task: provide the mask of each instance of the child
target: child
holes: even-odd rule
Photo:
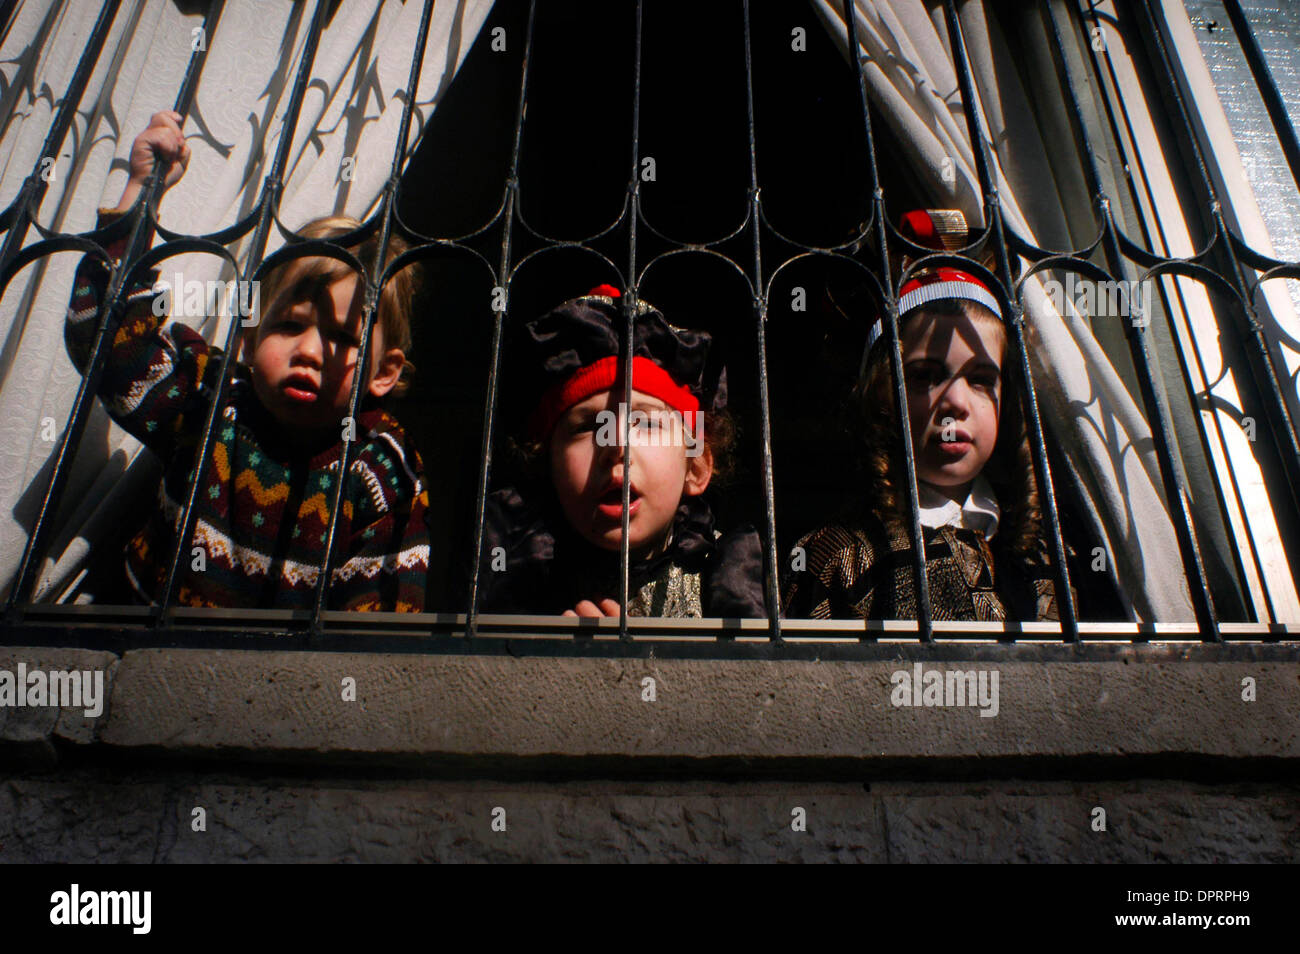
[[[702,495],[724,462],[730,435],[725,411],[725,385],[705,387],[705,363],[712,339],[707,333],[675,328],[643,301],[634,320],[633,403],[627,411],[632,466],[623,443],[623,381],[618,372],[619,331],[623,323],[617,288],[601,286],[527,324],[524,337],[529,362],[539,377],[526,450],[537,471],[535,485],[523,493],[513,488],[497,491],[488,501],[480,576],[480,612],[553,614],[590,617],[619,615],[619,558],[622,536],[622,488],[630,478],[628,615],[670,617],[764,617],[761,547],[757,533],[749,526],[723,536],[715,528],[710,508]]]
[[[959,269],[939,268],[911,280],[900,289],[899,330],[933,619],[993,621],[1057,619],[1054,591],[1039,527],[1038,493],[1006,334],[997,300],[976,277]],[[864,420],[869,512],[853,526],[827,526],[798,541],[796,569],[783,597],[783,615],[804,618],[917,618],[910,535],[905,528],[907,494],[887,346],[878,320],[869,333],[867,372],[859,391]],[[902,232],[919,244],[952,250],[965,243],[966,225],[959,212],[923,210],[905,215]]]
[[[335,259],[307,257],[274,270],[261,285],[259,322],[244,331],[241,343],[248,368],[240,364],[229,387],[199,487],[192,546],[183,548],[176,602],[187,606],[310,608],[320,568],[362,326],[362,288],[354,271]],[[412,280],[404,271],[383,288],[357,420],[349,428],[355,441],[336,534],[337,555],[326,605],[332,609],[422,612],[428,562],[427,497],[420,458],[397,421],[377,405],[378,399],[405,388]],[[210,401],[217,388],[220,352],[183,323],[161,328],[168,308],[146,282],[130,288],[120,326],[113,332],[99,393],[112,417],[164,460],[158,507],[126,549],[126,575],[138,598],[152,603],[160,600]],[[171,162],[164,183],[168,188],[182,176],[189,154],[175,113],[163,112],[132,144],[129,183],[116,210],[101,210],[100,228],[128,211],[158,157]],[[79,265],[64,335],[70,357],[84,374],[109,276],[99,260],[87,256]],[[354,220],[338,217],[311,222],[302,233],[313,238],[333,238],[358,226]],[[353,252],[365,263],[377,253],[373,237]],[[124,251],[124,238],[106,249],[115,259]],[[395,239],[386,250],[390,260],[404,247]]]

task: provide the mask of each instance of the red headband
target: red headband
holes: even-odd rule
[[[577,370],[565,381],[546,392],[531,417],[529,428],[534,439],[545,440],[564,411],[594,394],[609,390],[620,382],[617,356],[611,354]],[[700,408],[699,399],[687,388],[677,383],[671,374],[648,357],[634,356],[632,360],[633,389],[660,399],[670,407],[682,413],[686,426],[694,430],[696,413]],[[620,290],[608,284],[601,284],[590,290],[587,296],[621,298]]]
[[[530,431],[535,439],[544,440],[549,436],[558,419],[567,409],[593,395],[609,390],[619,382],[617,356],[608,356],[580,369],[564,382],[548,391],[543,397],[531,418]],[[692,430],[695,426],[695,414],[700,408],[699,400],[689,389],[678,384],[668,372],[647,357],[634,356],[632,360],[632,385],[634,389],[662,400],[670,407],[682,412],[686,426]]]

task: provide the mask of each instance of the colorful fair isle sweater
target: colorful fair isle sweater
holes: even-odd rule
[[[176,600],[179,605],[215,607],[311,608],[322,559],[334,486],[338,473],[343,440],[309,451],[293,451],[280,425],[256,398],[247,370],[240,366],[229,388],[199,488],[192,545],[183,551]],[[165,468],[156,509],[126,549],[126,575],[142,600],[159,601],[184,504],[194,477],[194,459],[209,405],[216,391],[221,352],[184,324],[167,327],[153,312],[153,276],[129,289],[125,314],[113,338],[98,393],[114,420],[162,458]],[[351,463],[336,534],[335,559],[326,606],[331,609],[422,612],[430,541],[424,515],[428,502],[421,459],[397,420],[366,399],[359,408]],[[109,273],[100,260],[87,256],[78,267],[64,338],[73,363],[84,373],[96,333],[95,317],[106,293]],[[126,247],[123,238],[105,249],[117,261]],[[115,216],[101,211],[99,227],[107,226]]]

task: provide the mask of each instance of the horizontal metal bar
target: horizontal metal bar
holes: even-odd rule
[[[465,634],[468,616],[462,613],[355,613],[328,609],[320,615],[324,634],[371,632],[392,635]],[[573,639],[619,637],[620,629],[618,618],[580,619],[548,615],[478,614],[478,635],[516,638]],[[173,610],[175,626],[217,630],[293,633],[311,624],[310,610],[216,609],[178,607]],[[22,627],[33,632],[43,627],[108,628],[124,631],[150,623],[148,607],[33,604],[24,616]],[[629,635],[683,638],[706,642],[720,637],[766,639],[769,625],[766,619],[686,618],[630,618],[626,621]],[[819,620],[783,619],[783,636],[792,639],[860,639],[864,631],[908,642],[918,642],[919,625],[915,620]],[[1008,636],[1060,642],[1062,626],[1054,622],[993,623],[936,619],[931,623],[935,638],[1001,640]],[[1197,623],[1079,622],[1079,635],[1083,640],[1198,640],[1203,637]],[[1221,623],[1218,630],[1225,639],[1300,641],[1300,623],[1246,623]]]

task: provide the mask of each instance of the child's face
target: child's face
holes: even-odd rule
[[[550,438],[551,477],[561,506],[571,526],[587,541],[605,550],[618,550],[621,539],[621,494],[626,471],[621,422],[616,415],[621,394],[609,391],[593,395],[563,412]],[[638,437],[638,416],[633,416],[631,491],[629,511],[629,551],[638,556],[653,553],[665,540],[682,497],[703,493],[712,475],[712,458],[705,444],[698,456],[688,457],[680,425],[680,415],[659,399],[634,390],[631,412],[642,411],[646,417]]]
[[[999,321],[991,314],[973,319],[966,314],[947,315],[922,312],[909,319],[901,334],[910,426],[918,478],[956,499],[962,499],[989,459],[997,441],[1001,391],[1001,368],[1005,355],[1005,333]]]
[[[339,429],[348,406],[361,335],[363,295],[355,275],[349,275],[332,283],[315,298],[272,304],[258,326],[250,360],[255,394],[272,415],[295,436],[316,435],[331,429]],[[397,348],[385,353],[382,327],[377,324],[372,334],[369,392],[379,398],[395,385],[397,376],[390,373],[395,355],[397,375],[405,356]]]

